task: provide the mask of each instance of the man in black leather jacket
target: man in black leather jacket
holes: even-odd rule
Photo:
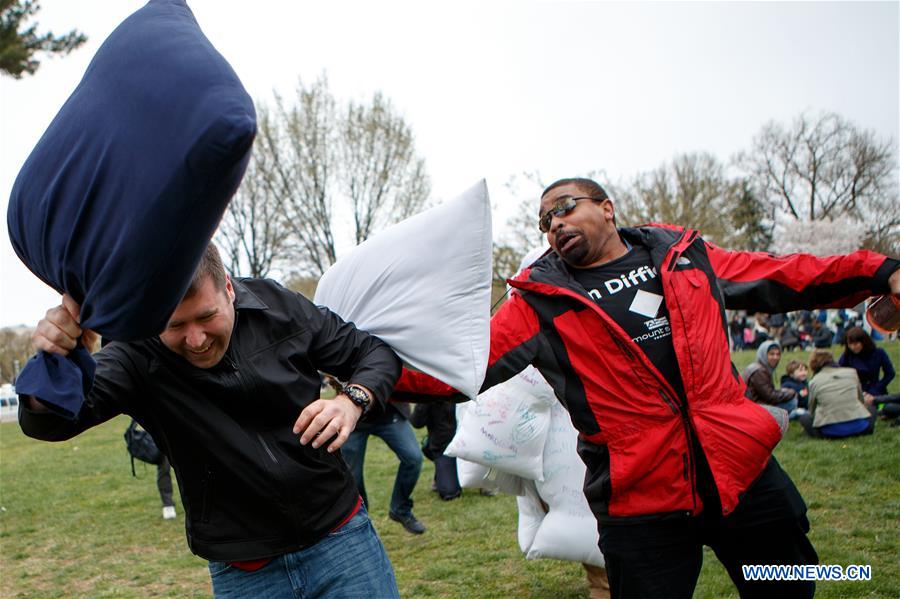
[[[385,403],[400,372],[400,362],[389,346],[270,280],[228,278],[214,245],[210,244],[187,292],[159,337],[136,342],[111,343],[96,354],[97,368],[94,383],[77,418],[70,421],[48,410],[38,399],[24,396],[19,414],[22,430],[31,437],[52,441],[66,440],[121,413],[132,415],[153,437],[174,466],[184,506],[188,542],[193,552],[209,560],[215,596],[308,596],[343,595],[398,596],[392,567],[361,503],[354,479],[337,451],[372,403]],[[90,348],[97,335],[78,326],[79,306],[66,295],[61,306],[51,309],[37,327],[33,337],[37,349],[65,355],[80,341]],[[342,393],[329,400],[318,399],[320,369],[348,382]]]

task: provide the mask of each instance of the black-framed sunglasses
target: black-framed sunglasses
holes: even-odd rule
[[[563,196],[556,201],[547,211],[540,216],[538,225],[541,233],[548,233],[553,216],[561,217],[571,212],[576,206],[578,201],[585,200],[603,201],[607,199],[606,197],[599,197],[583,196],[579,197],[567,196]]]

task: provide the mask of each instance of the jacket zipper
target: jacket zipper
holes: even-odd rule
[[[287,487],[287,482],[275,471],[280,471],[280,467],[273,470],[273,478],[277,485],[276,489],[281,496],[279,500],[285,506],[285,510],[289,517],[294,530],[299,533],[303,528],[295,509],[290,509],[290,502],[288,501],[289,493]],[[247,387],[247,380],[237,362],[241,357],[235,346],[233,349],[233,358],[229,358],[229,365],[233,370],[238,383],[239,388],[243,391],[251,391]],[[257,433],[258,440],[268,456],[272,461],[274,465],[278,466],[279,462],[273,451],[266,442],[261,434]],[[248,371],[246,374],[252,382],[253,373]]]
[[[693,438],[694,434],[687,410],[687,404],[679,402],[679,413],[687,443],[687,452],[682,455],[685,468],[685,480],[688,480],[692,491],[692,500],[695,511],[697,506],[696,470],[693,452]],[[699,234],[697,230],[692,230],[685,241],[685,234],[689,231],[685,230],[676,242],[668,250],[673,252],[666,269],[669,273],[673,272],[684,250],[692,244]],[[683,314],[680,305],[678,294],[672,294],[679,314]],[[693,371],[693,358],[689,351],[687,357],[691,364],[691,368]],[[664,285],[666,277],[661,277]],[[681,246],[676,251],[672,249]]]
[[[260,433],[257,433],[257,437],[262,446],[265,450],[268,455],[273,462],[273,463],[278,464],[278,460]]]

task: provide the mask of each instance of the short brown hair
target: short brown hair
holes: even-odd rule
[[[816,349],[810,354],[809,361],[809,369],[815,374],[819,372],[823,367],[834,365],[835,363],[833,354],[829,351],[825,349]]]
[[[189,297],[198,291],[207,277],[211,278],[217,290],[222,290],[226,287],[227,275],[218,250],[214,243],[210,242],[207,246],[195,271],[189,287],[183,298]]]
[[[805,366],[805,364],[799,360],[793,359],[787,363],[786,368],[786,372],[789,376],[793,374],[796,370],[802,366]]]

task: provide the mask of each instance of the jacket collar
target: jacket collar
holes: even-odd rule
[[[268,306],[256,295],[245,286],[243,281],[248,279],[240,279],[232,278],[232,283],[235,293],[234,305],[236,310],[249,309],[268,309]]]
[[[652,261],[657,267],[661,266],[668,251],[682,236],[684,229],[670,225],[658,225],[654,224],[635,228],[619,228],[618,232],[622,239],[633,246],[644,246],[650,250]],[[544,255],[508,282],[515,287],[521,287],[515,283],[548,283],[552,285],[578,290],[582,289],[558,254],[549,249]]]

